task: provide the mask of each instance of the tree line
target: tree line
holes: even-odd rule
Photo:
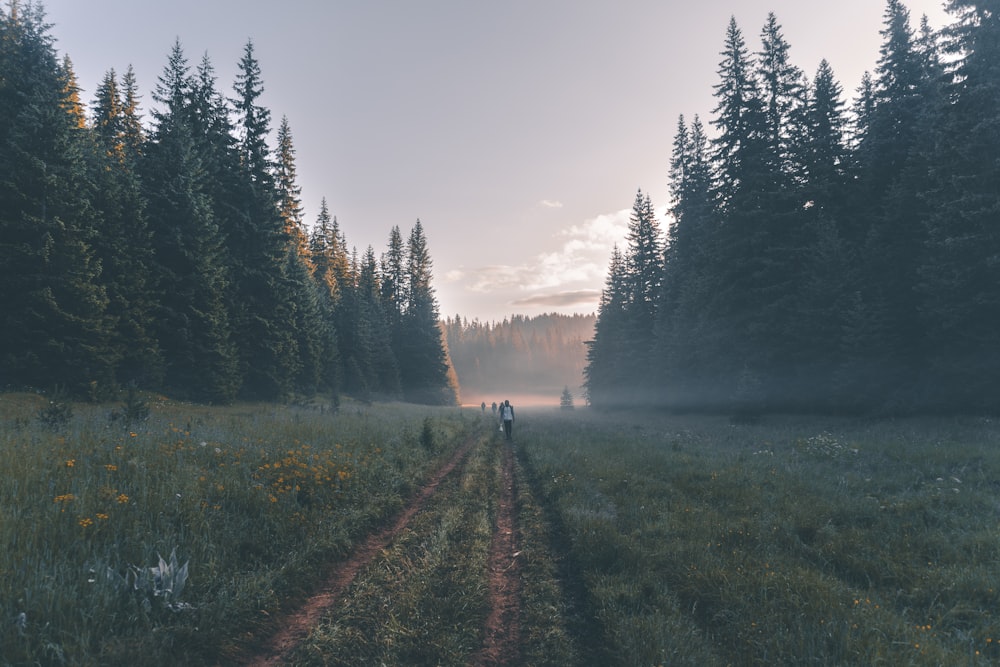
[[[102,78],[88,112],[81,100],[70,58],[57,55],[41,3],[10,0],[0,14],[0,308],[0,388],[61,388],[95,397],[110,396],[125,383],[199,401],[223,404],[238,399],[277,400],[323,392],[402,399],[425,403],[455,403],[457,390],[440,331],[427,239],[419,218],[406,237],[394,226],[384,253],[351,249],[325,201],[312,228],[305,226],[296,176],[294,143],[287,118],[282,118],[270,147],[271,113],[259,103],[264,84],[251,41],[244,49],[230,97],[220,91],[207,54],[193,70],[177,41],[151,95],[156,105],[147,124],[141,114],[139,93],[131,66],[120,78],[113,69]]]
[[[613,249],[585,371],[588,400],[596,406],[643,402],[680,409],[725,409],[747,414],[770,410],[870,412],[995,412],[1000,406],[1000,89],[1000,7],[995,0],[948,0],[951,24],[935,32],[924,17],[914,30],[908,9],[898,0],[886,1],[879,59],[873,72],[866,73],[850,106],[826,60],[809,79],[789,58],[790,47],[773,12],[766,18],[758,50],[751,52],[735,19],[730,19],[721,53],[710,132],[698,117],[678,120],[670,163],[670,224],[663,234],[648,195],[636,194],[625,245]]]
[[[586,348],[584,343],[593,336],[596,315],[567,315],[552,313],[533,317],[514,315],[499,322],[481,322],[476,319],[471,321],[459,315],[445,319],[444,328],[448,349],[463,395],[506,397],[517,395],[550,395],[554,401],[565,387],[579,393],[583,380],[583,371],[586,364]]]

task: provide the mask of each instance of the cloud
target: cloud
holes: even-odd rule
[[[547,208],[553,208],[558,209],[563,207],[562,202],[554,200],[545,199],[539,202],[542,207]]]
[[[547,294],[541,294],[512,301],[510,305],[519,306],[566,307],[578,305],[595,305],[600,297],[600,290],[585,289],[585,290],[566,291]]]
[[[575,239],[582,240],[595,247],[607,248],[610,255],[610,247],[616,243],[620,246],[624,243],[627,233],[631,209],[623,209],[612,213],[599,215],[586,221],[580,225],[573,225],[563,230],[560,235]]]
[[[518,291],[525,295],[512,302],[516,305],[529,305],[531,299],[541,299],[537,305],[557,305],[546,300],[576,298],[572,295],[587,294],[586,303],[592,302],[604,282],[613,244],[623,245],[626,236],[631,209],[600,215],[559,231],[555,236],[563,242],[553,251],[540,253],[517,265],[497,264],[479,267],[466,267],[448,272],[445,278],[450,282],[462,282],[466,291],[482,293]]]

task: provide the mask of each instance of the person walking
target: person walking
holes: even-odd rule
[[[504,400],[500,409],[504,433],[507,440],[512,440],[512,430],[514,419],[514,409],[510,404],[509,400]]]

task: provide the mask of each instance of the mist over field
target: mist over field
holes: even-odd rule
[[[536,317],[516,316],[498,323],[482,323],[476,320],[447,319],[444,326],[448,349],[460,386],[460,402],[465,405],[479,405],[484,402],[489,406],[495,401],[510,400],[512,404],[520,406],[559,406],[561,394],[568,388],[576,405],[584,405],[583,374],[586,363],[586,342],[593,337],[595,316],[550,314]]]
[[[501,392],[492,394],[468,392],[462,394],[462,403],[464,407],[480,408],[482,402],[486,402],[486,412],[491,413],[491,405],[494,401],[499,405],[502,400],[509,400],[514,409],[559,407],[561,390],[553,394],[543,393],[510,392],[506,393]],[[581,395],[574,393],[574,406],[581,406],[586,404]]]

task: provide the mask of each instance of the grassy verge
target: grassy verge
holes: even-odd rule
[[[339,412],[274,405],[242,405],[229,408],[208,408],[148,398],[149,417],[127,423],[119,407],[74,405],[55,412],[40,396],[2,395],[0,407],[0,664],[217,664],[248,629],[267,632],[273,613],[305,592],[329,561],[343,556],[356,540],[398,510],[427,473],[463,439],[476,420],[455,409],[432,410],[400,405],[369,407],[346,404]],[[167,561],[158,581],[149,568],[159,568],[159,554]],[[176,553],[176,569],[170,570],[170,553]],[[187,562],[187,577],[177,570]]]
[[[606,649],[621,664],[988,664],[997,659],[1000,553],[996,492],[1000,477],[1000,431],[994,423],[975,419],[886,422],[774,418],[757,425],[733,427],[720,417],[598,419],[584,410],[568,418],[557,413],[520,417],[522,455],[537,481],[538,494],[558,523],[586,593],[586,603],[601,626]]]
[[[572,564],[561,548],[562,543],[557,520],[536,497],[536,480],[518,459],[515,463],[515,478],[517,482],[517,513],[521,553],[519,557],[522,586],[521,635],[524,664],[539,666],[550,665],[555,666],[597,664],[606,664],[606,657],[600,654],[600,628],[590,623],[589,610],[584,603],[585,591],[573,587]]]

